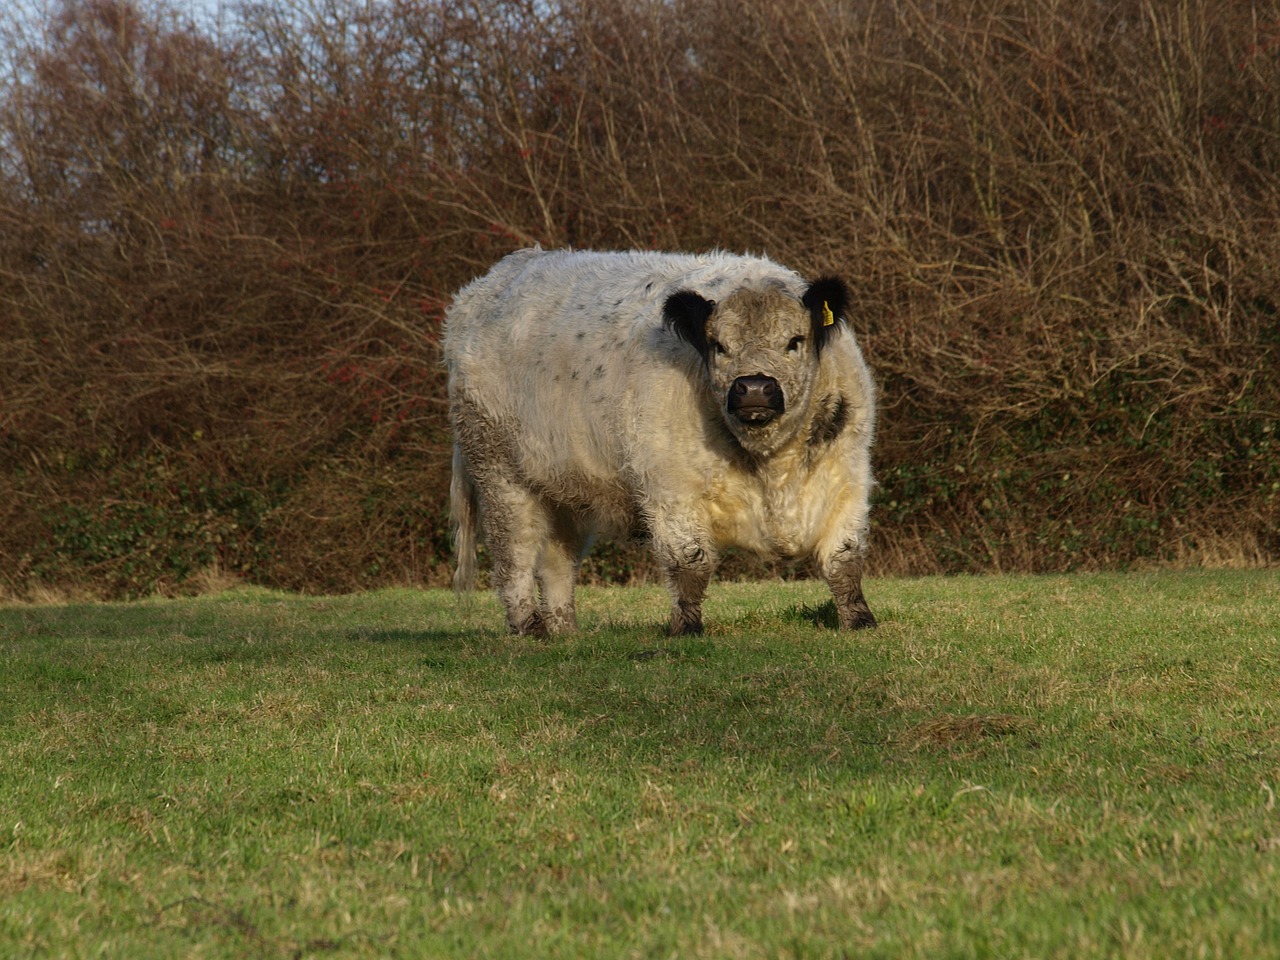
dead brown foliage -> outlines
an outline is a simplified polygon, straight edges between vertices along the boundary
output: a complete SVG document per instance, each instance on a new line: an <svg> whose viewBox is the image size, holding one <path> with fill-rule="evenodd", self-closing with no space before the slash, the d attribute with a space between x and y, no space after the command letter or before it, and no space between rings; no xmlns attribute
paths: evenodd
<svg viewBox="0 0 1280 960"><path fill-rule="evenodd" d="M947 714L921 723L903 733L897 740L913 752L923 749L954 748L972 748L988 740L1009 735L1023 729L1026 725L1024 719L1012 715L1002 714L987 716L958 716Z"/></svg>
<svg viewBox="0 0 1280 960"><path fill-rule="evenodd" d="M995 0L939 5L919 1L493 0L318 0L228 8L216 23L136 0L62 0L41 17L7 15L0 111L0 587L20 596L37 584L89 585L110 596L176 588L233 575L293 589L338 590L392 582L443 582L448 437L438 352L439 323L450 292L520 245L758 250L809 273L836 270L854 281L861 310L853 320L883 385L876 571L1051 570L1147 563L1274 563L1279 554L1280 290L1280 7L1275 2ZM635 555L614 551L595 563L592 576L628 576Z"/></svg>

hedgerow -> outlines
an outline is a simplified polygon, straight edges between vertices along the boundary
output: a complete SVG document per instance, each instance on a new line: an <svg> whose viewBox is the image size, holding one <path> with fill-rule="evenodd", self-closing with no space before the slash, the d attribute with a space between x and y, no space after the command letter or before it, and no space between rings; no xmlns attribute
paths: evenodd
<svg viewBox="0 0 1280 960"><path fill-rule="evenodd" d="M138 0L64 0L4 15L0 148L0 587L13 595L60 584L116 597L185 589L210 567L268 585L329 592L395 582L446 583L449 436L438 340L450 293L520 245L761 251L810 275L834 270L851 280L858 308L851 319L882 386L872 572L1045 571L1166 563L1274 563L1280 554L1280 379L1274 374L1280 349L1280 7L1275 2L986 0L958 5L850 0L560 0L330 0L224 8L215 18ZM588 564L589 579L646 576L642 552L612 547ZM792 572L733 558L726 573Z"/></svg>

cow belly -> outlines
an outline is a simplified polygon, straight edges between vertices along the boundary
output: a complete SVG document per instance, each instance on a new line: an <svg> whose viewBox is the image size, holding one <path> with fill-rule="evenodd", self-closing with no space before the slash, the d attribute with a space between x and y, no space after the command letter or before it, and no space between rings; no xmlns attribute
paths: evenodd
<svg viewBox="0 0 1280 960"><path fill-rule="evenodd" d="M585 537L593 538L600 536L608 538L624 537L632 533L638 524L633 498L629 490L617 480L583 473L575 470L554 475L528 478L530 487L550 506L565 508L571 513L578 529Z"/></svg>

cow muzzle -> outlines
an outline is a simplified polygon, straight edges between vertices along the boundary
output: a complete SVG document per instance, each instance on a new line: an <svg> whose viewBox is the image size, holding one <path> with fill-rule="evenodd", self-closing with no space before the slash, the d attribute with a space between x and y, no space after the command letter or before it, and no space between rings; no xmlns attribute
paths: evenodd
<svg viewBox="0 0 1280 960"><path fill-rule="evenodd" d="M736 378L728 392L727 403L728 412L744 425L753 427L764 426L785 410L783 391L775 378L757 375Z"/></svg>

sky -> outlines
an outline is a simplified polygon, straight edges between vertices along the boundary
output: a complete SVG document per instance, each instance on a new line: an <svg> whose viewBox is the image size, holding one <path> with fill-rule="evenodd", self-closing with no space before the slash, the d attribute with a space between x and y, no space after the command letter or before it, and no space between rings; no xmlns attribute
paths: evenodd
<svg viewBox="0 0 1280 960"><path fill-rule="evenodd" d="M0 45L8 40L9 26L14 23L27 25L38 23L61 5L61 0L0 0ZM216 24L220 16L240 5L244 0L131 0L141 9L156 5L171 9L177 12L194 14L199 18ZM299 0L265 0L267 4L294 5ZM305 4L308 0L300 0Z"/></svg>

